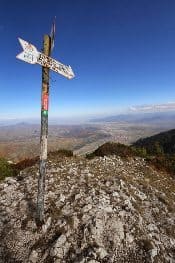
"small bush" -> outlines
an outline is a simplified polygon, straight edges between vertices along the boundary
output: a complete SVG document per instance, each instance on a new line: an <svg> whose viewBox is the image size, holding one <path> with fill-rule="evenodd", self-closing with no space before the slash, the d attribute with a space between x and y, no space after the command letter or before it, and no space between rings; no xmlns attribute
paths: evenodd
<svg viewBox="0 0 175 263"><path fill-rule="evenodd" d="M60 149L56 151L49 152L48 157L52 158L53 157L72 157L73 155L73 151L65 149Z"/></svg>
<svg viewBox="0 0 175 263"><path fill-rule="evenodd" d="M135 155L133 149L129 146L123 145L125 144L111 142L107 142L101 146L92 153L86 155L87 158L92 158L96 156L103 156L101 157L112 155L117 155L123 157L133 156Z"/></svg>
<svg viewBox="0 0 175 263"><path fill-rule="evenodd" d="M163 156L156 156L150 157L148 156L146 160L147 160L147 162L155 167L159 170L166 171L171 174L172 174L174 178L175 174L175 155L165 155Z"/></svg>
<svg viewBox="0 0 175 263"><path fill-rule="evenodd" d="M8 161L3 158L0 158L0 180L3 180L7 177L13 176L14 175L14 171L10 164L9 165Z"/></svg>
<svg viewBox="0 0 175 263"><path fill-rule="evenodd" d="M39 157L37 155L37 157L30 159L27 158L13 165L13 166L16 171L17 172L18 172L28 167L30 167L34 165L39 161Z"/></svg>
<svg viewBox="0 0 175 263"><path fill-rule="evenodd" d="M154 248L153 242L151 240L147 239L142 239L144 240L138 240L137 242L139 246L140 247L146 251L147 252L148 252Z"/></svg>
<svg viewBox="0 0 175 263"><path fill-rule="evenodd" d="M147 150L143 147L135 147L133 146L131 147L135 155L141 157L146 158L147 156Z"/></svg>

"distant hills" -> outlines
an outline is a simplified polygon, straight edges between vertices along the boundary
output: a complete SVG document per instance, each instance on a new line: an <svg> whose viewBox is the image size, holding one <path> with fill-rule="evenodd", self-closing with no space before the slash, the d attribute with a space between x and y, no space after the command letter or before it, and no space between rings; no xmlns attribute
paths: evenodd
<svg viewBox="0 0 175 263"><path fill-rule="evenodd" d="M159 133L155 135L140 139L133 143L129 145L124 144L117 141L108 140L99 146L95 149L86 153L86 157L89 159L99 156L103 157L113 155L122 157L141 157L148 161L148 162L156 167L161 170L165 170L171 174L175 175L175 129L173 129L168 131ZM14 174L18 173L21 170L34 164L39 160L36 154L34 159L32 154L32 158L25 154L24 149L23 149L22 153L24 153L19 161L15 163L9 168L9 164L5 163L3 158L0 157L0 175L1 173L0 179L5 168L5 174L13 173ZM61 150L53 150L48 152L49 160L50 158L54 159L61 156L73 156L73 150L67 150L64 146ZM83 136L85 135L80 133L79 135ZM78 133L77 129L74 130ZM91 130L89 127L89 133Z"/></svg>
<svg viewBox="0 0 175 263"><path fill-rule="evenodd" d="M155 167L159 170L165 171L171 174L175 179L175 129L165 131L149 137L140 139L130 145L127 145L122 143L109 141L105 143L100 146L95 150L90 153L87 153L86 156L89 159L99 156L101 157L114 155L122 157L141 157L145 159L147 163Z"/></svg>
<svg viewBox="0 0 175 263"><path fill-rule="evenodd" d="M143 149L147 150L145 152L145 156L148 155L153 155L157 156L164 155L171 155L175 154L175 129L173 129L168 131L157 134L146 138L142 138L138 140L131 145L126 145L116 142L107 142L102 145L96 149L93 153L90 154L90 157L99 156L118 155L123 157L124 156L136 156L141 154L143 157L143 151L139 151Z"/></svg>
<svg viewBox="0 0 175 263"><path fill-rule="evenodd" d="M144 147L147 151L149 154L154 153L156 149L163 152L165 154L175 154L175 129L170 130L165 132L162 132L153 136L142 139L137 140L133 145L137 147Z"/></svg>
<svg viewBox="0 0 175 263"><path fill-rule="evenodd" d="M139 156L145 158L148 162L148 163L152 165L160 170L168 171L175 179L175 129L164 132L162 132L153 136L138 140L130 146L114 142L108 142L102 145L95 150L91 153L87 155L87 158L92 158L96 156L109 156L114 155L124 157L129 157Z"/></svg>
<svg viewBox="0 0 175 263"><path fill-rule="evenodd" d="M106 142L111 141L129 145L141 138L145 138L159 133L165 131L175 128L174 122L175 116L175 112L171 111L171 112L128 114L123 114L101 119L97 120L97 119L90 123L82 125L49 125L48 150L51 151L55 151L63 148L73 150L75 154L82 155L90 153ZM16 124L7 126L0 126L0 156L12 161L17 162L22 160L25 158L30 158L39 155L40 129L40 124L34 124L23 122L21 122Z"/></svg>
<svg viewBox="0 0 175 263"><path fill-rule="evenodd" d="M122 114L111 116L110 116L103 118L99 118L93 119L90 121L95 122L118 122L137 123L147 123L151 124L160 123L170 123L174 122L175 116L175 111L168 111L166 112L159 112L141 113L134 113Z"/></svg>

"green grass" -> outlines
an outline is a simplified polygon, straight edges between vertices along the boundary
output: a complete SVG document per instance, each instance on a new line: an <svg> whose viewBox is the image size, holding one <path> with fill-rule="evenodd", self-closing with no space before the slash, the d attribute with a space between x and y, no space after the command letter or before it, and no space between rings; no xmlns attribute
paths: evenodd
<svg viewBox="0 0 175 263"><path fill-rule="evenodd" d="M2 158L0 158L0 181L5 179L7 177L13 176L14 174L14 170L11 165L10 165L6 159Z"/></svg>

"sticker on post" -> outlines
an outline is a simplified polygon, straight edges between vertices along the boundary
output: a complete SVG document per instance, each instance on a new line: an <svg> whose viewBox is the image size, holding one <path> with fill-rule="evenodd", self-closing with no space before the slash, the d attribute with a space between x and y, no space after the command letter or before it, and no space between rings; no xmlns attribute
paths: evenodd
<svg viewBox="0 0 175 263"><path fill-rule="evenodd" d="M42 109L48 111L48 95L46 92L44 95L43 93L42 100Z"/></svg>
<svg viewBox="0 0 175 263"><path fill-rule="evenodd" d="M42 114L46 116L48 115L48 111L46 110L42 110Z"/></svg>

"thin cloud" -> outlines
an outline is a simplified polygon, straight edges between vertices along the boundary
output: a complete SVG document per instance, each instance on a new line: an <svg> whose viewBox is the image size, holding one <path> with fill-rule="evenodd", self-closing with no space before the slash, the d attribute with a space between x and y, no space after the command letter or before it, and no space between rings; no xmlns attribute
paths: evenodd
<svg viewBox="0 0 175 263"><path fill-rule="evenodd" d="M170 103L159 104L143 105L141 105L131 106L129 109L130 112L151 112L164 111L168 111L175 110L175 102L168 102Z"/></svg>

